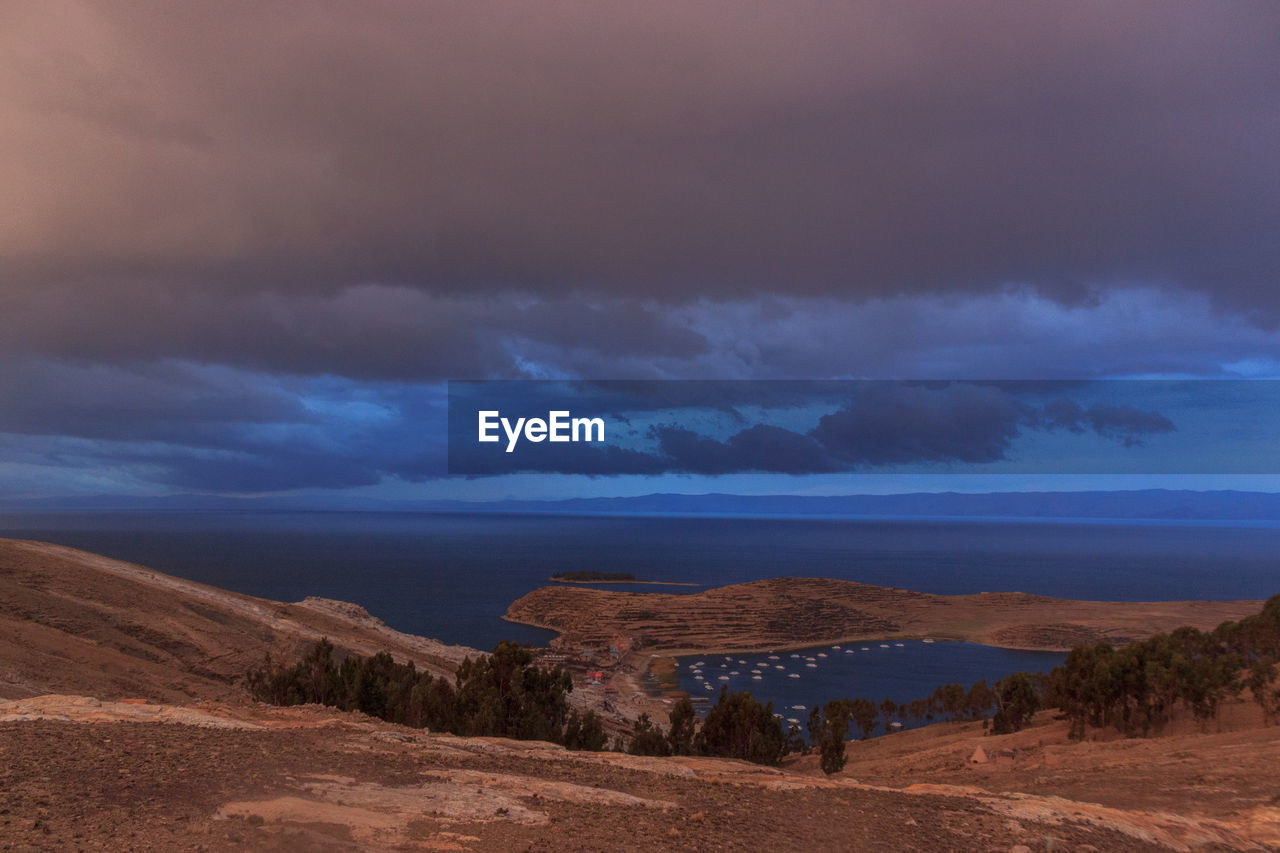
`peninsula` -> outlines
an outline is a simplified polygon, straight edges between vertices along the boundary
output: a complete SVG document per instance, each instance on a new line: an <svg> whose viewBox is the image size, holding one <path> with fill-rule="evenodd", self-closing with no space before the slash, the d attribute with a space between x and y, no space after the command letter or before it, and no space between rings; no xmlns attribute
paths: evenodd
<svg viewBox="0 0 1280 853"><path fill-rule="evenodd" d="M1012 592L947 596L824 578L777 578L715 588L688 594L629 592L558 586L538 588L514 602L505 613L506 620L559 631L552 644L563 651L606 646L624 638L634 648L649 652L757 650L795 648L821 643L900 638L962 640L1011 649L1065 651L1078 644L1102 641L1121 644L1186 625L1205 630L1259 611L1261 601L1102 602L1069 600Z"/></svg>

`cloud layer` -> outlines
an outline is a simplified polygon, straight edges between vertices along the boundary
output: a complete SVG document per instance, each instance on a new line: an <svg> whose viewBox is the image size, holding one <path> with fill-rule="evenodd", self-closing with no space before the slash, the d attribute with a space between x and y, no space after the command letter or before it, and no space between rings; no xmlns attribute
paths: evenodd
<svg viewBox="0 0 1280 853"><path fill-rule="evenodd" d="M52 0L0 10L0 477L0 492L63 479L92 488L264 491L416 481L442 469L440 382L447 378L1088 377L1114 375L1280 375L1280 158L1280 21L1270 0L1212 6L1134 0L1067 3L797 2L435 2L169 4ZM727 470L735 454L764 450L819 471L831 457L775 431L757 429L702 449ZM1058 413L1082 430L1122 430L1124 418L1101 410Z"/></svg>
<svg viewBox="0 0 1280 853"><path fill-rule="evenodd" d="M1270 2L1240 2L1227 8L1131 0L1064 4L803 2L743 5L729 2L569 3L312 3L254 2L227 8L121 3L41 3L10 9L2 33L0 180L10 201L0 215L0 256L8 281L107 288L122 280L221 290L341 288L372 281L451 292L568 291L674 300L774 292L859 298L905 292L970 292L1022 281L1069 302L1108 282L1133 279L1210 291L1232 305L1274 313L1280 250L1270 231L1279 216L1280 28Z"/></svg>

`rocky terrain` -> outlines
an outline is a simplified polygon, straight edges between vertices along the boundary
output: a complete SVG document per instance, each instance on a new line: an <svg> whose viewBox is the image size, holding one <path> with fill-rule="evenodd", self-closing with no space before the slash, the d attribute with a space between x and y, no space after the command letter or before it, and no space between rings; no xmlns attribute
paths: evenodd
<svg viewBox="0 0 1280 853"><path fill-rule="evenodd" d="M606 646L621 639L646 652L711 652L798 648L815 644L902 638L931 638L968 641L1014 649L1065 651L1075 645L1106 640L1118 645L1187 624L1205 630L1259 611L1261 601L1107 602L1065 600L1019 593L988 593L948 596L821 578L779 578L721 587L689 594L627 592L558 586L539 588L512 603L504 618L560 632L553 644L567 650Z"/></svg>
<svg viewBox="0 0 1280 853"><path fill-rule="evenodd" d="M276 603L230 593L81 552L37 543L0 540L0 850L736 850L995 850L1018 851L1266 850L1280 843L1280 804L1273 771L1280 756L1280 727L1265 728L1243 703L1204 731L1185 726L1154 739L1067 743L1063 724L1048 718L1013 736L986 737L977 724L944 724L849 746L849 767L832 778L819 773L812 757L794 757L777 769L711 758L644 758L612 753L570 752L551 744L433 734L319 706L273 708L249 701L237 679L269 651L286 655L324 633L340 646L367 653L382 648L443 673L469 651L394 632L360 609L334 602Z"/></svg>
<svg viewBox="0 0 1280 853"><path fill-rule="evenodd" d="M610 753L574 753L549 744L428 734L314 706L286 709L206 704L192 709L57 696L0 704L0 849L428 850L440 851L567 850L988 850L1125 851L1264 848L1246 824L1099 807L1062 798L983 789L972 776L967 783L890 785L706 758L643 758Z"/></svg>

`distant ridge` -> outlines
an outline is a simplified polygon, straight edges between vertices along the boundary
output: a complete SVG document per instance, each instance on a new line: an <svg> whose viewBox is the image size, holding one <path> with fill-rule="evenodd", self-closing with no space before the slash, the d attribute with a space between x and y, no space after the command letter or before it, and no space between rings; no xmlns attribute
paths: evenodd
<svg viewBox="0 0 1280 853"><path fill-rule="evenodd" d="M89 496L73 498L14 499L0 502L0 512L110 511L209 511L226 510L435 512L551 514L901 517L1073 518L1232 521L1280 521L1280 493L1234 491L1148 490L1124 491L957 493L919 493L882 495L807 496L790 495L664 494L610 498L579 498L547 501L515 500L488 502L446 501L396 501L306 496L249 498L199 495L176 495L160 497L114 496Z"/></svg>

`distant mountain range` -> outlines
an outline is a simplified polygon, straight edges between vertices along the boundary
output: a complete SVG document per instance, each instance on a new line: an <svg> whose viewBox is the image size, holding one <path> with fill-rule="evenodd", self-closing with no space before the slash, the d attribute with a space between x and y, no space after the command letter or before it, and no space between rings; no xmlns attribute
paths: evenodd
<svg viewBox="0 0 1280 853"><path fill-rule="evenodd" d="M1125 491L962 493L922 493L883 495L809 496L784 495L662 494L615 498L580 498L550 501L512 500L489 502L445 501L397 501L320 497L273 497L243 498L197 495L176 495L160 497L98 496L0 501L0 512L257 510L328 511L368 511L646 515L739 515L806 516L1068 518L1203 520L1280 520L1280 493L1229 491L1137 490Z"/></svg>

